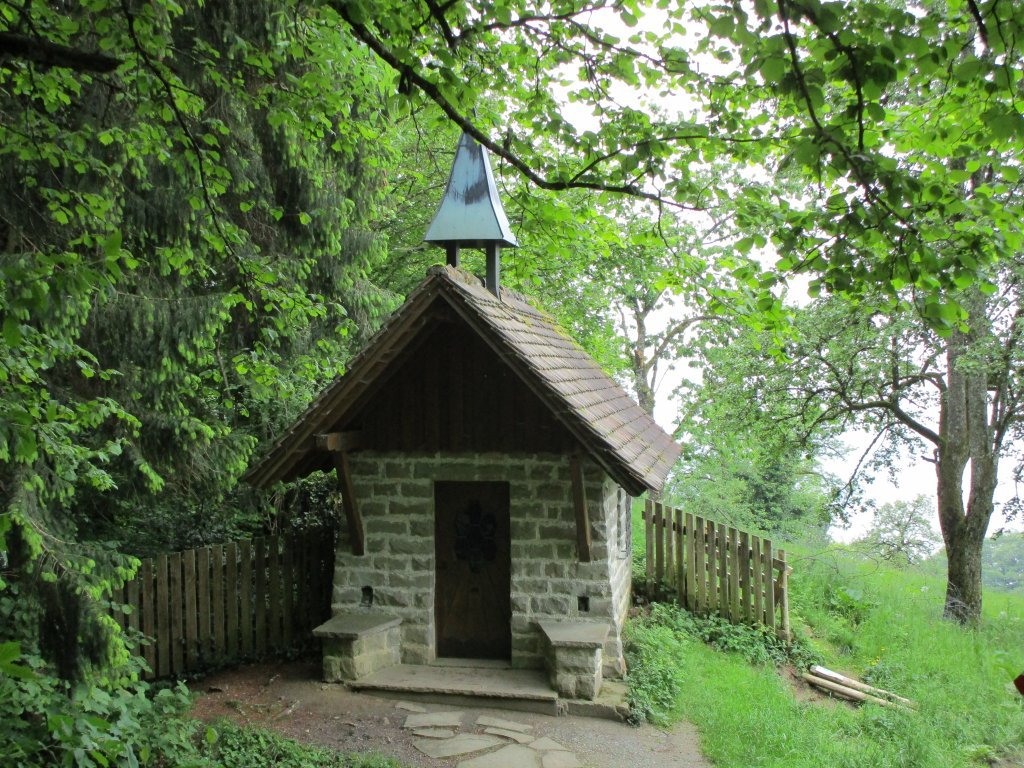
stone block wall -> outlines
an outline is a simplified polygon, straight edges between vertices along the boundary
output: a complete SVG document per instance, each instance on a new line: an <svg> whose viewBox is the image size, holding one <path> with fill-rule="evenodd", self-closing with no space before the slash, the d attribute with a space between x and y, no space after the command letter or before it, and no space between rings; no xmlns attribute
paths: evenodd
<svg viewBox="0 0 1024 768"><path fill-rule="evenodd" d="M594 462L585 461L584 475L591 520L593 562L578 562L568 457L559 455L451 454L406 454L363 452L351 455L350 467L364 525L365 556L354 556L344 536L339 539L332 603L335 611L350 610L364 602L364 587L373 588L373 607L402 618L402 662L427 664L436 657L434 613L434 481L507 481L510 485L511 521L511 592L512 666L520 668L542 668L545 654L535 621L540 618L609 620L613 628L604 649L604 676L620 677L624 670L621 631L628 607L630 570L628 548L624 556L620 542L620 490Z"/></svg>

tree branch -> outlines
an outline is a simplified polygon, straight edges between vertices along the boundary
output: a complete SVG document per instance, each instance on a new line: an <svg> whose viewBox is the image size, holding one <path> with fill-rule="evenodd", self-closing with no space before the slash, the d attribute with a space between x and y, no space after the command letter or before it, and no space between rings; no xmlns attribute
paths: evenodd
<svg viewBox="0 0 1024 768"><path fill-rule="evenodd" d="M349 26L356 37L364 43L383 61L399 74L404 81L413 85L432 101L457 125L466 133L496 156L504 159L539 188L555 191L577 188L627 195L669 205L682 210L703 210L703 207L690 206L664 198L659 194L646 191L634 183L618 184L608 184L575 178L565 181L551 180L534 171L523 159L489 137L473 125L442 92L440 88L403 61L364 25L357 22L353 19L346 4L340 0L330 0L330 5Z"/></svg>
<svg viewBox="0 0 1024 768"><path fill-rule="evenodd" d="M68 68L77 71L103 73L109 72L121 65L121 60L101 53L84 51L36 37L32 37L9 32L0 32L0 62L9 58L25 60L46 67Z"/></svg>

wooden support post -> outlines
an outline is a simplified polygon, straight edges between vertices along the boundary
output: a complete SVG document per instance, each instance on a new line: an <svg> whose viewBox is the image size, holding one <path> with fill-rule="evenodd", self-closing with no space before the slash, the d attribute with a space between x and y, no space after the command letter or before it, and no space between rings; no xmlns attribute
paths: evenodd
<svg viewBox="0 0 1024 768"><path fill-rule="evenodd" d="M782 564L779 576L779 601L781 617L781 626L780 631L782 639L788 643L792 641L789 612L788 585L788 578L790 570L786 562L786 551L781 549L778 552L778 557Z"/></svg>
<svg viewBox="0 0 1024 768"><path fill-rule="evenodd" d="M338 486L342 495L343 507L345 512L352 552L356 556L364 556L365 550L363 524L356 499L349 466L347 452L337 452L334 454Z"/></svg>
<svg viewBox="0 0 1024 768"><path fill-rule="evenodd" d="M582 462L580 457L574 454L570 458L570 467L572 491L577 533L577 540L578 558L580 562L592 562L592 545L589 516L583 474Z"/></svg>

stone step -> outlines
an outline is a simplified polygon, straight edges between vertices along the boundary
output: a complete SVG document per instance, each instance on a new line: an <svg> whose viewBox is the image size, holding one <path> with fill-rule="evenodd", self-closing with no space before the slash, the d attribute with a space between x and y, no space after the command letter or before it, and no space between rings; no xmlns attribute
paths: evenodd
<svg viewBox="0 0 1024 768"><path fill-rule="evenodd" d="M448 665L414 665L402 664L382 669L357 681L346 683L350 689L386 696L435 703L492 707L554 715L558 713L558 695L550 686L546 674L539 670L455 667Z"/></svg>

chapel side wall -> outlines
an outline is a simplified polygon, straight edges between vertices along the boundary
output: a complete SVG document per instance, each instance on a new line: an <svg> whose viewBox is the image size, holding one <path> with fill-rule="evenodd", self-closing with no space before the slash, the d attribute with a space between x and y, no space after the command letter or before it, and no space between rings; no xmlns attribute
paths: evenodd
<svg viewBox="0 0 1024 768"><path fill-rule="evenodd" d="M605 676L619 678L624 667L620 632L628 605L628 556L623 560L617 538L618 518L608 510L618 490L595 463L585 462L585 481L590 513L594 561L580 564L576 551L575 511L572 503L569 458L561 455L451 454L414 455L364 452L349 457L354 488L363 518L366 555L353 556L343 536L337 552L332 607L335 612L359 607L364 585L374 588L374 609L402 617L402 660L406 663L429 663L436 657L434 611L434 480L505 481L510 483L511 549L512 665L521 668L541 668L544 658L537 618L607 620L614 626L605 649ZM590 612L579 612L579 596L589 597Z"/></svg>

